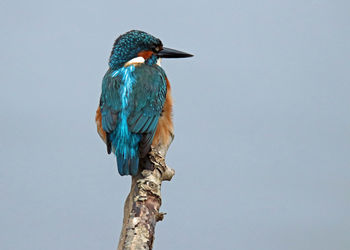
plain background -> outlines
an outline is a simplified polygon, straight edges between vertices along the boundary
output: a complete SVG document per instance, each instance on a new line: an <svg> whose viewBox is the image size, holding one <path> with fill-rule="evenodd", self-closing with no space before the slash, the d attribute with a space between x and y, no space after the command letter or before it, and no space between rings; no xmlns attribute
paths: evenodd
<svg viewBox="0 0 350 250"><path fill-rule="evenodd" d="M0 125L0 250L107 250L116 248L120 230L124 200L129 190L130 178L118 176L114 157L106 154L106 149L96 132L94 117L99 98L102 79L113 43L117 36L131 29L144 30L162 39L165 46L193 53L195 58L163 61L163 66L171 82L175 101L174 114L176 135L167 158L167 163L177 171L172 182L163 184L163 204L160 210L168 213L163 222L157 224L154 249L327 250L350 250L350 71L350 1L324 0L218 1L105 1L77 0L48 1L44 0L20 1L1 0Z"/></svg>

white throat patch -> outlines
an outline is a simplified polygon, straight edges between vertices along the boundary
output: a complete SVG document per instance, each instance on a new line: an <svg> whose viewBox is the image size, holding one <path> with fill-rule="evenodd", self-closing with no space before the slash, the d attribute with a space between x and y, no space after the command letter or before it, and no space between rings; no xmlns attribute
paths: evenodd
<svg viewBox="0 0 350 250"><path fill-rule="evenodd" d="M140 56L141 57L136 57L130 60L126 63L125 62L125 66L126 66L137 63L144 63L145 61L145 59L144 58Z"/></svg>
<svg viewBox="0 0 350 250"><path fill-rule="evenodd" d="M145 59L144 58L140 56L141 57L136 57L130 60L126 63L125 63L124 67L134 64L141 63L141 64L145 62ZM156 63L159 66L161 66L161 58L159 58Z"/></svg>

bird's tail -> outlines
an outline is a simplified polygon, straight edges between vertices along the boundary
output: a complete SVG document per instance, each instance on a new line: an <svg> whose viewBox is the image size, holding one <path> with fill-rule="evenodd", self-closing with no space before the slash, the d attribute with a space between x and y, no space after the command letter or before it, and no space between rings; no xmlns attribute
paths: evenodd
<svg viewBox="0 0 350 250"><path fill-rule="evenodd" d="M116 157L117 161L118 171L120 175L130 175L135 176L138 172L139 161L139 157L137 156L136 156L132 158L124 159L125 158L121 155Z"/></svg>

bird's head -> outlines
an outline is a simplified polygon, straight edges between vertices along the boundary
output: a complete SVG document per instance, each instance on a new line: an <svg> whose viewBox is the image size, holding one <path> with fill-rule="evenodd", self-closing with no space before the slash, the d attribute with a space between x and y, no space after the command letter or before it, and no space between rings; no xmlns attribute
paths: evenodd
<svg viewBox="0 0 350 250"><path fill-rule="evenodd" d="M109 66L114 69L120 68L126 63L131 60L138 57L142 57L148 64L155 64L158 58L178 58L191 57L192 55L176 50L163 47L161 40L145 32L136 30L132 30L118 37L115 42L113 47L109 61Z"/></svg>

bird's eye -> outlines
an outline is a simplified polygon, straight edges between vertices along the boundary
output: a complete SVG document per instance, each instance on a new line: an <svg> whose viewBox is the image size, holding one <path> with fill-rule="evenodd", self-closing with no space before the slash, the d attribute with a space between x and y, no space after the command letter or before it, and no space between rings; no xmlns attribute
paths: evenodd
<svg viewBox="0 0 350 250"><path fill-rule="evenodd" d="M160 48L158 47L156 47L152 50L155 52L159 52L160 50Z"/></svg>

